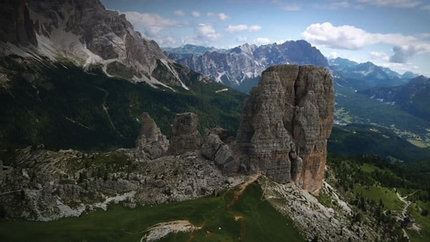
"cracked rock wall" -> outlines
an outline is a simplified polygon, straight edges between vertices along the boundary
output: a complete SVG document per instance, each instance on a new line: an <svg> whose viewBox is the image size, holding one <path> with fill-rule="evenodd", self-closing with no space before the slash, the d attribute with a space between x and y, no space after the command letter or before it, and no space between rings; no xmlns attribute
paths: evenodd
<svg viewBox="0 0 430 242"><path fill-rule="evenodd" d="M303 189L317 194L322 186L327 153L327 142L332 130L334 110L334 94L333 79L325 68L313 66L279 65L268 68L263 72L259 85L251 91L250 97L247 101L244 108L240 127L238 133L238 146L242 154L242 165L246 166L249 172L261 172L277 182L283 183L294 182Z"/></svg>

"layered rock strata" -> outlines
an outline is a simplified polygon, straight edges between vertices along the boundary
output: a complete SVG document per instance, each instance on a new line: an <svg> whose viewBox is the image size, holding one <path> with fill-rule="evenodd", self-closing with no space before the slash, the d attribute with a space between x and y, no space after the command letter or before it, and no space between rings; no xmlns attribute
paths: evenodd
<svg viewBox="0 0 430 242"><path fill-rule="evenodd" d="M177 155L183 154L189 151L193 151L199 149L201 144L201 136L198 130L198 118L197 114L188 112L189 113L185 113L177 114L172 125L171 131L170 144L168 151L168 154Z"/></svg>
<svg viewBox="0 0 430 242"><path fill-rule="evenodd" d="M239 151L243 153L242 162L249 172L261 172L277 182L283 183L294 182L301 188L311 192L317 194L322 185L327 153L327 140L330 136L333 123L334 105L334 96L333 79L326 69L314 66L280 65L268 68L263 73L258 87L254 88L244 107L237 139Z"/></svg>
<svg viewBox="0 0 430 242"><path fill-rule="evenodd" d="M220 128L213 128L213 129L206 131L205 137L202 143L201 150L201 154L206 158L215 162L215 165L225 174L231 174L237 171L238 164L238 160L234 158L234 153L231 147L226 142L227 134L227 130Z"/></svg>
<svg viewBox="0 0 430 242"><path fill-rule="evenodd" d="M166 136L162 134L160 128L156 124L154 120L150 117L148 113L144 112L141 117L141 121L142 125L139 137L136 141L136 146L137 150L143 152L144 155L151 159L159 158L165 154L169 147L169 142L166 137Z"/></svg>

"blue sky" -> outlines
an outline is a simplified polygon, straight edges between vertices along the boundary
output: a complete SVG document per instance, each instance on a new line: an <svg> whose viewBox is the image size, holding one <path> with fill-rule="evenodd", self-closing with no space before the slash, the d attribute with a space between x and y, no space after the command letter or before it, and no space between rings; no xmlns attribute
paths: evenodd
<svg viewBox="0 0 430 242"><path fill-rule="evenodd" d="M259 45L273 43L280 43L290 40L304 39L319 49L327 57L343 57L359 62L371 61L376 64L390 68L401 73L409 71L430 76L430 0L261 0L133 0L101 0L106 8L125 14L127 18L144 37L155 40L162 47L175 47L187 44L192 44L222 48L231 48L246 43Z"/></svg>

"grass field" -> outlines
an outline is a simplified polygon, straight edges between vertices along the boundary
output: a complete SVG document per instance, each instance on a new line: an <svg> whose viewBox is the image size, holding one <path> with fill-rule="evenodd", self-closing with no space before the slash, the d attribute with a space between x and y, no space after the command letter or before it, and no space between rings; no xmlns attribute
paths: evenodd
<svg viewBox="0 0 430 242"><path fill-rule="evenodd" d="M159 241L281 241L305 241L293 225L290 219L281 215L265 200L261 200L262 192L259 184L253 183L247 187L245 191L238 200L234 200L234 191L231 190L218 197L205 197L200 199L156 206L144 206L133 209L128 209L118 205L111 205L107 211L97 211L86 214L80 217L63 219L51 222L32 222L19 220L13 221L0 221L0 241L139 241L147 233L147 229L158 223L176 220L189 220L193 225L202 228L191 232L183 232L170 234Z"/></svg>
<svg viewBox="0 0 430 242"><path fill-rule="evenodd" d="M355 189L355 193L359 194L361 193L365 197L376 202L377 204L381 199L386 209L392 210L396 211L401 212L403 208L403 204L399 199L394 191L390 189L384 187L374 186L356 186Z"/></svg>

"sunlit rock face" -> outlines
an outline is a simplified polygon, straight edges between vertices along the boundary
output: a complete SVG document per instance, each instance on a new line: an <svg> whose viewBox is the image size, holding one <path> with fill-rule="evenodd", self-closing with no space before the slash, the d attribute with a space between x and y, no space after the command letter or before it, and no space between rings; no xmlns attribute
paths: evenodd
<svg viewBox="0 0 430 242"><path fill-rule="evenodd" d="M303 189L318 194L321 187L326 163L327 149L327 142L332 130L334 110L334 95L333 80L330 74L323 67L290 65L279 65L268 68L264 71L258 87L253 89L244 107L241 123L238 133L238 146L243 155L242 162L249 172L262 172L272 179L281 183L294 182Z"/></svg>

